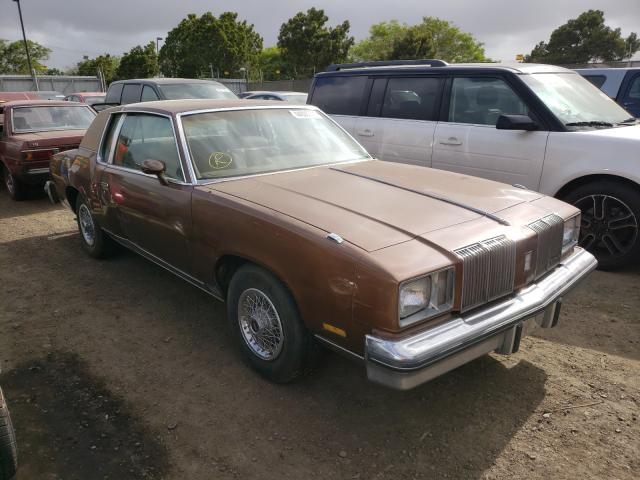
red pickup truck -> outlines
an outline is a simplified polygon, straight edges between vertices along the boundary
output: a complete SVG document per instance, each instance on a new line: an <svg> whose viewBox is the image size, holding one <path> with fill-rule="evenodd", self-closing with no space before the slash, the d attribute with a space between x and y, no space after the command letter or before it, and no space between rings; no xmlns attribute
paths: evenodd
<svg viewBox="0 0 640 480"><path fill-rule="evenodd" d="M15 200L24 199L30 185L44 185L49 175L49 160L52 155L61 151L77 148L87 129L97 114L88 105L74 102L39 100L18 100L0 104L0 167L2 171L5 185L11 197Z"/></svg>

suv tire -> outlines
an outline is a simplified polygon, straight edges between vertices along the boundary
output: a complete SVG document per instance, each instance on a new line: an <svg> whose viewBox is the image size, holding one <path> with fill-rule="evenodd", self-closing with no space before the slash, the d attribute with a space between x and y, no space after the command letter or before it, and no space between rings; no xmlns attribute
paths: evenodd
<svg viewBox="0 0 640 480"><path fill-rule="evenodd" d="M631 185L613 180L604 180L583 185L568 193L563 199L580 209L582 213L582 217L580 237L580 245L596 256L601 270L613 270L627 265L640 259L640 190Z"/></svg>
<svg viewBox="0 0 640 480"><path fill-rule="evenodd" d="M0 390L0 480L7 480L11 479L15 476L17 468L17 447L15 434L7 406L3 394L1 387Z"/></svg>

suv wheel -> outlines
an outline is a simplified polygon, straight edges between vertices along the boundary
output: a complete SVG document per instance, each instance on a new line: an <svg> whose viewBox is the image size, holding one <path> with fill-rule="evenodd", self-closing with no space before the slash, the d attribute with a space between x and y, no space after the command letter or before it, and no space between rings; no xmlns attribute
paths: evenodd
<svg viewBox="0 0 640 480"><path fill-rule="evenodd" d="M0 480L8 480L14 477L17 469L17 450L15 434L7 406L4 399L2 390L0 387Z"/></svg>
<svg viewBox="0 0 640 480"><path fill-rule="evenodd" d="M605 270L615 269L636 261L640 258L640 191L629 185L610 180L605 180L600 182L584 185L570 192L564 199L581 210L581 222L580 245L595 255L598 260L600 269Z"/></svg>
<svg viewBox="0 0 640 480"><path fill-rule="evenodd" d="M227 300L228 317L233 331L244 358L254 370L274 382L283 383L292 381L303 375L310 365L317 350L316 344L300 318L297 307L290 293L274 275L255 265L244 265L234 275L229 286Z"/></svg>

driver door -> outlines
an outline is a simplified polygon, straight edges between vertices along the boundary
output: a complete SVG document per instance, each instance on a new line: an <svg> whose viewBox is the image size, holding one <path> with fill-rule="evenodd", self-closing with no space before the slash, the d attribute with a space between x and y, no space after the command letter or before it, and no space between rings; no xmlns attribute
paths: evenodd
<svg viewBox="0 0 640 480"><path fill-rule="evenodd" d="M185 182L185 177L177 146L171 118L167 116L148 113L124 113L114 142L110 160L100 177L101 197L109 203L117 218L123 237L145 253L163 261L187 274L192 269L189 251L189 241L192 230L191 205L192 186ZM142 162L148 159L161 160L165 165L168 185L162 185L156 176L146 174L141 171Z"/></svg>

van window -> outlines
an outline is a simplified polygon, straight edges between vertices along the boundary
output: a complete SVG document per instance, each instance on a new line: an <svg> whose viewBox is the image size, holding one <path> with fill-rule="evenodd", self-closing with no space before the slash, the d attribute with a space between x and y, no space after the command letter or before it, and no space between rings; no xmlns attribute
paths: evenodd
<svg viewBox="0 0 640 480"><path fill-rule="evenodd" d="M433 77L417 77L415 78L390 78L387 87L382 108L381 116L388 118L410 119L421 120L435 120L437 115L436 110L439 98L439 93L442 79Z"/></svg>
<svg viewBox="0 0 640 480"><path fill-rule="evenodd" d="M121 96L123 88L123 83L114 83L109 86L107 94L105 99L105 103L115 103L120 104Z"/></svg>
<svg viewBox="0 0 640 480"><path fill-rule="evenodd" d="M123 90L121 102L123 104L136 103L140 101L142 85L140 84L125 84Z"/></svg>
<svg viewBox="0 0 640 480"><path fill-rule="evenodd" d="M503 114L528 115L528 107L509 86L502 79L479 77L472 77L468 78L454 78L451 93L448 120L450 122L485 125L496 125L498 117Z"/></svg>
<svg viewBox="0 0 640 480"><path fill-rule="evenodd" d="M367 80L366 76L332 76L317 78L311 103L329 114L351 115L355 116L359 115L364 92Z"/></svg>

